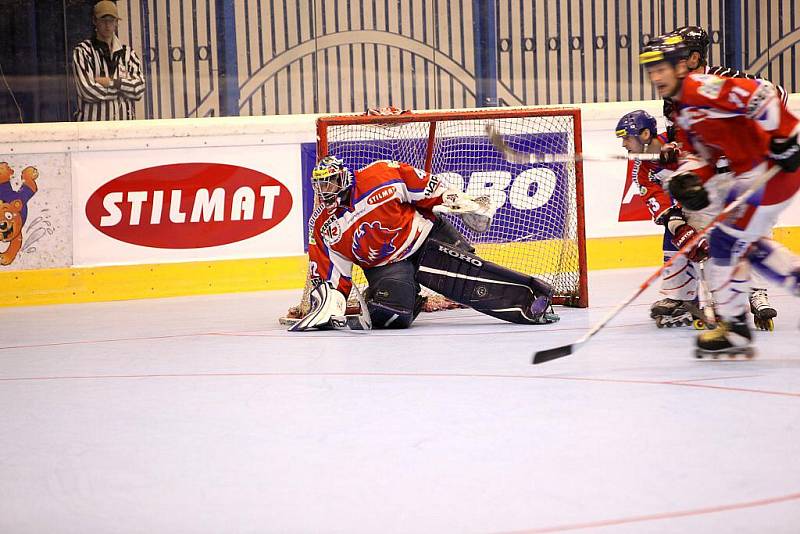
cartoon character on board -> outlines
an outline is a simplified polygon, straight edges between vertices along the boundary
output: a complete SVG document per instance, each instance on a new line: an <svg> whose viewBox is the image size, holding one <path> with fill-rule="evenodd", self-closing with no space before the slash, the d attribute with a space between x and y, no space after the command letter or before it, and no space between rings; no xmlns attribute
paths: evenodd
<svg viewBox="0 0 800 534"><path fill-rule="evenodd" d="M23 240L23 228L27 219L28 212L27 207L29 201L39 189L36 182L39 175L38 170L34 167L26 167L22 172L22 186L16 191L12 186L11 181L14 171L6 162L0 162L0 265L9 265L14 261L22 246Z"/></svg>

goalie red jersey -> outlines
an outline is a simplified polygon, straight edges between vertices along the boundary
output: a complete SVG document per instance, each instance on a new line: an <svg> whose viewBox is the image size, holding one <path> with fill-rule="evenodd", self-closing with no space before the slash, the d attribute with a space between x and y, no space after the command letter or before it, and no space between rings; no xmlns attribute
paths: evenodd
<svg viewBox="0 0 800 534"><path fill-rule="evenodd" d="M746 173L764 161L768 155L771 138L789 138L798 133L798 121L783 105L773 85L763 80L727 78L710 75L692 74L684 80L678 106L678 141L684 149L692 153L688 159L681 164L680 170L690 170L706 181L715 173L714 164L721 157L726 157L731 170L738 175ZM782 173L768 183L761 204L775 204L792 197L800 185L800 172Z"/></svg>
<svg viewBox="0 0 800 534"><path fill-rule="evenodd" d="M353 263L366 268L383 265L406 258L418 250L433 227L433 207L442 203L442 196L447 190L447 185L434 175L430 175L405 163L386 161L377 161L354 173L355 177L347 205L326 206L320 203L309 220L310 235L309 244L310 277L330 282L347 296L352 288L351 275Z"/></svg>

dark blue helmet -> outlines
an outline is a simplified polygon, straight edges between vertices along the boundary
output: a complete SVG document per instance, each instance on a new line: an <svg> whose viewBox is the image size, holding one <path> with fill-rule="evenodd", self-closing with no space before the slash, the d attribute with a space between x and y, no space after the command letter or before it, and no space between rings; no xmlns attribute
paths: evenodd
<svg viewBox="0 0 800 534"><path fill-rule="evenodd" d="M616 127L616 137L637 136L644 130L650 131L652 137L657 137L657 122L655 118L644 110L636 110L625 115L620 119Z"/></svg>

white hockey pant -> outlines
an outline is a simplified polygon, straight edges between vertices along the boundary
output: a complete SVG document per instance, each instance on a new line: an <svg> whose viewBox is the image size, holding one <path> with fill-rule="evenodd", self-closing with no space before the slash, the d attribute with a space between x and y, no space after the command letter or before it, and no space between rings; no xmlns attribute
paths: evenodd
<svg viewBox="0 0 800 534"><path fill-rule="evenodd" d="M769 279L790 288L794 293L800 295L798 287L800 274L800 257L793 254L781 245L765 236L769 235L781 212L792 203L790 199L779 204L760 206L746 206L743 215L737 220L719 225L711 231L709 239L710 247L710 259L707 265L707 279L717 306L717 312L722 318L729 319L744 313L749 309L750 275L750 266Z"/></svg>
<svg viewBox="0 0 800 534"><path fill-rule="evenodd" d="M696 263L689 261L685 254L677 258L673 264L662 272L661 288L660 291L665 297L677 300L692 301L698 296L698 281L699 269ZM675 251L664 250L664 262L669 261L676 253Z"/></svg>

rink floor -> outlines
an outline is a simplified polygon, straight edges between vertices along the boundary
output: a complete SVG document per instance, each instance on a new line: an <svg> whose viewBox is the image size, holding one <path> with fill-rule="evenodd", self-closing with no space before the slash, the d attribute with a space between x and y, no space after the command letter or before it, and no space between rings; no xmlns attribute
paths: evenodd
<svg viewBox="0 0 800 534"><path fill-rule="evenodd" d="M509 325L466 309L425 315L409 331L287 333L275 321L297 297L297 292L272 292L94 304L0 309L4 326L0 335L0 532L328 533L449 532L798 533L800 519L800 302L781 290L770 291L779 313L774 333L757 333L758 358L752 361L696 361L691 355L693 329L657 330L646 314L657 293L649 292L575 355L538 366L529 364L533 351L573 341L650 273L651 269L592 273L590 277L591 309L560 309L561 323L540 327Z"/></svg>

